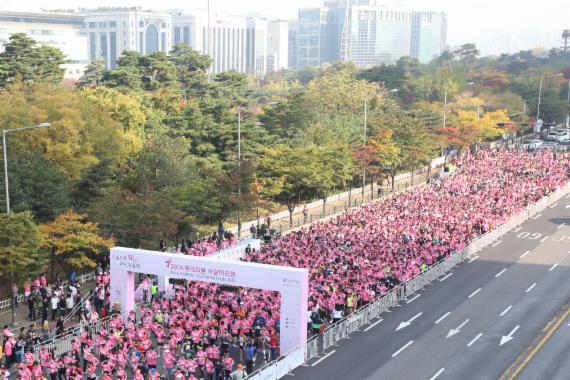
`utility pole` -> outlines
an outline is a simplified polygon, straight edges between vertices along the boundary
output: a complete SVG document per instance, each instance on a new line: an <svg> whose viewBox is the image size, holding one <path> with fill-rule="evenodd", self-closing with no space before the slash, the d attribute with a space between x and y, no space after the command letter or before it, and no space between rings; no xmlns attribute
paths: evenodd
<svg viewBox="0 0 570 380"><path fill-rule="evenodd" d="M445 87L444 98L444 105L443 122L443 127L447 126L446 125L447 104L448 87L446 83Z"/></svg>
<svg viewBox="0 0 570 380"><path fill-rule="evenodd" d="M363 147L366 148L367 142L367 117L368 119L367 110L368 106L367 105L367 99L365 99L364 104L364 126L363 143ZM364 201L365 188L366 180L366 169L364 166L362 176L362 200Z"/></svg>
<svg viewBox="0 0 570 380"><path fill-rule="evenodd" d="M539 88L538 106L537 111L537 121L540 120L540 115L541 99L542 91L543 81L543 77L541 77Z"/></svg>
<svg viewBox="0 0 570 380"><path fill-rule="evenodd" d="M239 108L238 111L238 168L238 196L241 208L241 182L242 178L241 173L241 108ZM241 230L242 226L241 217L241 211L238 207L238 237L241 237Z"/></svg>

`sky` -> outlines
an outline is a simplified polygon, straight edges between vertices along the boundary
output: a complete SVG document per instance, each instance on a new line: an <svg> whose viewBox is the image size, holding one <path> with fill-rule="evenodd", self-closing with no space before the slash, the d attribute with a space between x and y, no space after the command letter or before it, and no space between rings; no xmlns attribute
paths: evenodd
<svg viewBox="0 0 570 380"><path fill-rule="evenodd" d="M385 5L397 5L409 9L442 11L448 14L448 43L451 47L468 42L475 42L484 54L498 54L504 52L513 52L524 49L560 47L562 30L570 28L570 2L566 0L440 0L379 0ZM253 13L273 18L296 19L298 7L322 6L323 0L210 0L212 10L220 14L233 15L245 15ZM180 9L205 8L208 0L96 0L97 6L140 6L153 9ZM51 9L58 8L73 9L79 7L94 7L95 0L0 0L0 7L4 10L31 10L44 7Z"/></svg>

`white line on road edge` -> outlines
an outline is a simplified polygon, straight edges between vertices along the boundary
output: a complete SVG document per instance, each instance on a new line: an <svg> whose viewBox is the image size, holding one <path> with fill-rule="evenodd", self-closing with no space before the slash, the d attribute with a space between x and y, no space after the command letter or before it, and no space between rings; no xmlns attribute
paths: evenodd
<svg viewBox="0 0 570 380"><path fill-rule="evenodd" d="M471 263L479 258L479 256L475 256L469 260L468 263Z"/></svg>
<svg viewBox="0 0 570 380"><path fill-rule="evenodd" d="M409 342L393 354L392 355L393 359L395 357L403 351L412 344L413 344L414 341L409 341Z"/></svg>
<svg viewBox="0 0 570 380"><path fill-rule="evenodd" d="M520 256L521 260L523 258L531 252L532 251L528 250Z"/></svg>
<svg viewBox="0 0 570 380"><path fill-rule="evenodd" d="M471 347L483 334L484 333L479 333L476 337L467 344L467 347Z"/></svg>
<svg viewBox="0 0 570 380"><path fill-rule="evenodd" d="M500 240L498 241L491 245L494 247L495 247L502 243L502 240Z"/></svg>
<svg viewBox="0 0 570 380"><path fill-rule="evenodd" d="M565 222L564 222L558 226L557 229L561 229L564 225L565 227Z"/></svg>
<svg viewBox="0 0 570 380"><path fill-rule="evenodd" d="M543 238L542 238L540 242L542 243L548 239L550 237L548 235L546 236Z"/></svg>
<svg viewBox="0 0 570 380"><path fill-rule="evenodd" d="M332 351L328 353L324 356L312 364L310 365L314 367L324 360L336 352L336 350L332 350Z"/></svg>
<svg viewBox="0 0 570 380"><path fill-rule="evenodd" d="M526 291L526 293L529 293L536 285L536 283L533 283Z"/></svg>
<svg viewBox="0 0 570 380"><path fill-rule="evenodd" d="M504 268L504 269L500 271L500 272L495 275L495 278L497 278L501 276L501 275L507 271L507 268Z"/></svg>
<svg viewBox="0 0 570 380"><path fill-rule="evenodd" d="M556 208L554 207L558 206L559 202L556 202L549 207L551 208Z"/></svg>
<svg viewBox="0 0 570 380"><path fill-rule="evenodd" d="M560 263L555 263L548 271L550 272L554 270L559 264Z"/></svg>
<svg viewBox="0 0 570 380"><path fill-rule="evenodd" d="M500 315L500 317L503 317L512 307L513 306L508 306Z"/></svg>
<svg viewBox="0 0 570 380"><path fill-rule="evenodd" d="M366 332L373 328L381 322L384 320L382 319L379 320L362 331Z"/></svg>
<svg viewBox="0 0 570 380"><path fill-rule="evenodd" d="M448 312L445 314L436 321L435 320L435 324L438 324L439 323L444 319L452 313L450 312Z"/></svg>
<svg viewBox="0 0 570 380"><path fill-rule="evenodd" d="M430 378L430 380L434 380L438 378L436 377L440 377L438 376L440 375L444 372L445 368L441 368L437 373Z"/></svg>
<svg viewBox="0 0 570 380"><path fill-rule="evenodd" d="M408 304L412 302L421 296L421 294L417 294L417 295L410 299L411 300L406 301L407 305Z"/></svg>
<svg viewBox="0 0 570 380"><path fill-rule="evenodd" d="M450 273L448 274L438 281L442 282L444 281L448 278L454 274L452 273Z"/></svg>
<svg viewBox="0 0 570 380"><path fill-rule="evenodd" d="M478 289L472 293L472 294L468 296L468 298L472 298L474 296L482 290L480 287L479 289Z"/></svg>
<svg viewBox="0 0 570 380"><path fill-rule="evenodd" d="M531 218L535 219L538 219L542 214L543 213L540 213L538 214Z"/></svg>
<svg viewBox="0 0 570 380"><path fill-rule="evenodd" d="M522 228L523 227L519 226L517 228L512 231L515 232L516 232Z"/></svg>

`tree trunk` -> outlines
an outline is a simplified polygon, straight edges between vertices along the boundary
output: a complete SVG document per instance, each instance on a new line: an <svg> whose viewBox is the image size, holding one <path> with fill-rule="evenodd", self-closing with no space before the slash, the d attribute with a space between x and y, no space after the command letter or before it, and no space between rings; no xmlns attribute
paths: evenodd
<svg viewBox="0 0 570 380"><path fill-rule="evenodd" d="M352 190L352 184L353 183L349 182L349 197L348 202L349 206L351 204Z"/></svg>
<svg viewBox="0 0 570 380"><path fill-rule="evenodd" d="M374 199L374 187L375 177L373 174L371 177L371 199Z"/></svg>
<svg viewBox="0 0 570 380"><path fill-rule="evenodd" d="M322 197L323 201L322 213L323 217L324 217L326 213L326 204L327 196L324 196Z"/></svg>
<svg viewBox="0 0 570 380"><path fill-rule="evenodd" d="M395 178L396 172L395 170L390 173L391 177L392 187L391 185L392 189L392 192L394 192L395 188Z"/></svg>
<svg viewBox="0 0 570 380"><path fill-rule="evenodd" d="M52 247L51 252L51 283L54 283L55 281L55 247Z"/></svg>
<svg viewBox="0 0 570 380"><path fill-rule="evenodd" d="M289 201L287 205L289 213L289 219L290 225L292 228L293 224L293 216L294 206L296 206Z"/></svg>

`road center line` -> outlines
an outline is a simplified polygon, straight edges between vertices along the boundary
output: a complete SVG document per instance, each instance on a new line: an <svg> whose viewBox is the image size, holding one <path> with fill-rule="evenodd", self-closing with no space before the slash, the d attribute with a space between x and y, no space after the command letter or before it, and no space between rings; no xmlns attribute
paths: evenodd
<svg viewBox="0 0 570 380"><path fill-rule="evenodd" d="M521 260L523 258L531 252L532 251L528 250L520 256Z"/></svg>
<svg viewBox="0 0 570 380"><path fill-rule="evenodd" d="M502 243L502 240L500 240L498 241L491 245L494 247L495 247Z"/></svg>
<svg viewBox="0 0 570 380"><path fill-rule="evenodd" d="M560 263L555 263L548 271L550 272L554 270L559 264Z"/></svg>
<svg viewBox="0 0 570 380"><path fill-rule="evenodd" d="M438 378L445 370L445 368L441 368L438 372L431 377L430 380L434 380Z"/></svg>
<svg viewBox="0 0 570 380"><path fill-rule="evenodd" d="M474 296L482 290L483 289L479 288L478 289L468 296L468 298L472 298Z"/></svg>
<svg viewBox="0 0 570 380"><path fill-rule="evenodd" d="M332 350L332 351L328 353L324 356L312 364L310 365L313 367L317 365L324 360L336 352L336 350Z"/></svg>
<svg viewBox="0 0 570 380"><path fill-rule="evenodd" d="M435 320L435 324L438 324L448 316L452 313L450 312L448 312L446 313L436 321Z"/></svg>
<svg viewBox="0 0 570 380"><path fill-rule="evenodd" d="M512 307L513 306L508 306L502 313L501 311L500 317L503 317Z"/></svg>
<svg viewBox="0 0 570 380"><path fill-rule="evenodd" d="M444 281L448 278L454 274L452 273L450 273L448 274L438 281L442 282Z"/></svg>
<svg viewBox="0 0 570 380"><path fill-rule="evenodd" d="M526 293L529 293L536 285L536 283L533 283L526 291Z"/></svg>
<svg viewBox="0 0 570 380"><path fill-rule="evenodd" d="M497 278L501 276L501 275L507 271L507 268L504 268L504 269L500 271L500 272L495 275L495 278Z"/></svg>
<svg viewBox="0 0 570 380"><path fill-rule="evenodd" d="M378 321L369 326L362 331L366 332L373 328L381 322L383 321L383 319L379 319Z"/></svg>
<svg viewBox="0 0 570 380"><path fill-rule="evenodd" d="M421 296L421 294L417 294L417 295L410 299L411 300L406 301L407 305L408 304L412 302Z"/></svg>
<svg viewBox="0 0 570 380"><path fill-rule="evenodd" d="M468 346L466 347L471 347L483 334L484 333L480 333L466 345Z"/></svg>
<svg viewBox="0 0 570 380"><path fill-rule="evenodd" d="M539 241L542 243L548 239L549 237L549 235L546 236Z"/></svg>
<svg viewBox="0 0 570 380"><path fill-rule="evenodd" d="M412 344L413 344L414 341L410 341L407 343L401 348L393 354L392 355L393 359L395 357L403 351Z"/></svg>
<svg viewBox="0 0 570 380"><path fill-rule="evenodd" d="M468 261L470 263L471 263L479 258L479 256L475 255L477 256L475 256Z"/></svg>

